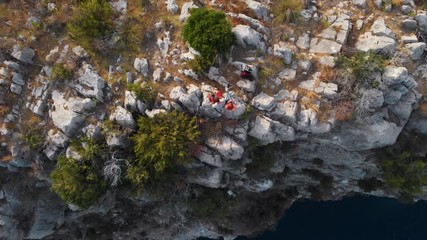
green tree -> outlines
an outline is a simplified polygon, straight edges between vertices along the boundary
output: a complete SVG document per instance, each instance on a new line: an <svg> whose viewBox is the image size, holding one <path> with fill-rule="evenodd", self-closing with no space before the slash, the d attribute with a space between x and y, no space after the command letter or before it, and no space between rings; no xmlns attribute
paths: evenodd
<svg viewBox="0 0 427 240"><path fill-rule="evenodd" d="M405 197L411 198L415 195L422 193L422 187L427 185L427 177L426 173L427 169L427 164L421 160L414 160L409 152L403 152L400 156L392 158L387 159L382 162L382 168L384 172L384 179L387 185L391 187L399 190L401 194Z"/></svg>
<svg viewBox="0 0 427 240"><path fill-rule="evenodd" d="M197 141L200 134L199 128L196 123L196 118L187 116L185 113L179 113L175 111L167 114L163 113L157 115L153 118L140 117L138 120L138 132L132 138L134 145L134 150L136 158L129 161L130 165L127 171L127 178L134 184L138 186L146 182L152 177L161 176L165 170L169 169L177 164L185 162L188 158L188 145Z"/></svg>
<svg viewBox="0 0 427 240"><path fill-rule="evenodd" d="M105 160L104 155L105 149L102 144L97 143L93 140L89 139L84 139L80 141L74 141L72 144L73 150L77 151L81 158L79 159L68 158L64 156L57 157L57 163L54 170L51 172L50 177L52 181L52 185L51 190L58 194L65 202L74 204L80 207L86 208L95 202L98 198L104 194L107 188L107 184L101 174L101 161Z"/></svg>
<svg viewBox="0 0 427 240"><path fill-rule="evenodd" d="M59 64L55 64L52 68L52 71L50 79L53 80L66 80L71 78L72 76L72 72L68 69L62 64L58 63Z"/></svg>
<svg viewBox="0 0 427 240"><path fill-rule="evenodd" d="M27 127L23 129L22 134L22 139L25 144L31 149L33 150L37 150L42 147L44 139L43 138L43 133L41 128L37 126L36 127L32 126L34 127Z"/></svg>
<svg viewBox="0 0 427 240"><path fill-rule="evenodd" d="M212 61L220 52L228 50L234 42L234 36L231 29L231 25L227 19L225 14L214 10L210 10L203 8L197 8L190 11L191 14L186 23L183 30L183 38L195 49L200 52L202 56L209 61Z"/></svg>
<svg viewBox="0 0 427 240"><path fill-rule="evenodd" d="M85 0L87 1L82 1L75 11L71 19L67 25L70 34L73 38L77 40L84 46L89 48L95 39L99 39L108 35L113 29L113 12L107 0Z"/></svg>

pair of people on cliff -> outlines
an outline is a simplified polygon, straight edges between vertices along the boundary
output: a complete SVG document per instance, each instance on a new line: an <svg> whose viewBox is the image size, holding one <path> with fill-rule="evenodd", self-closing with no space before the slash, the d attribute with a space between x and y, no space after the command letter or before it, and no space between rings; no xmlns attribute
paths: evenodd
<svg viewBox="0 0 427 240"><path fill-rule="evenodd" d="M226 90L225 103L224 108L231 111L235 109L236 107L235 103L229 91L228 86L224 89ZM214 93L210 94L208 98L212 105L217 104L221 101L224 97L222 92L218 90L216 93ZM249 65L245 65L247 66L241 72L240 76L244 79L253 80L252 71L251 67Z"/></svg>
<svg viewBox="0 0 427 240"><path fill-rule="evenodd" d="M225 91L226 89L225 98L222 92L220 91L219 90L214 93L211 93L208 97L208 99L212 105L218 104L219 103L223 100L225 99L224 109L231 111L235 109L236 107L235 103L229 91L228 86L227 88L226 86Z"/></svg>

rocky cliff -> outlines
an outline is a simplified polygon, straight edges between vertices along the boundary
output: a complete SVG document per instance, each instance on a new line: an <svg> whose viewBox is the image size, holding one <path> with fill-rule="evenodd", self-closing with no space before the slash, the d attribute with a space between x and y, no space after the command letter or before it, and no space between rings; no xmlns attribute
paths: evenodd
<svg viewBox="0 0 427 240"><path fill-rule="evenodd" d="M111 53L108 68L99 63L97 56L66 37L50 43L33 28L53 17L54 11L67 11L67 4L51 2L46 5L24 6L28 22L21 26L27 31L18 37L6 35L1 38L0 67L0 239L193 239L201 237L232 239L238 235L253 235L273 226L291 204L298 199L334 200L352 194L399 197L399 191L385 184L380 157L384 147L391 146L401 149L417 141L418 147L410 148L421 158L426 157L427 114L426 101L427 73L426 54L427 14L411 0L404 0L396 4L381 0L327 1L306 0L295 23L277 24L272 9L278 1L256 0L186 2L169 0L151 3L153 9L166 12L169 18L155 17L141 50L130 56ZM77 160L78 156L69 145L71 140L81 136L105 140L109 148L109 158L113 159L129 150L129 137L134 133L138 116L152 118L161 112L182 111L197 116L205 137L194 155L194 161L179 167L169 181L135 191L125 184L110 188L95 204L86 209L65 203L50 190L51 182L49 176L60 154ZM179 35L180 25L189 17L189 9L203 6L225 12L232 23L236 44L205 73L197 73L186 64L199 53L183 42ZM371 64L368 52L386 58L381 69L362 69L366 76L354 76L338 59L352 59L355 53L366 53L361 61ZM224 108L225 100L213 105L207 100L210 94L228 86L237 108L230 112ZM158 92L153 101L144 101L131 89L126 89L126 84L154 84ZM110 2L119 23L131 12L132 1L121 0ZM58 63L67 66L73 75L61 81L53 81ZM33 148L25 137L30 132L41 132L40 144ZM247 65L253 69L254 80L240 79L240 73ZM120 131L104 131L102 125L107 120L118 124ZM117 34L107 41L107 45L118 44ZM13 20L8 20L2 30L13 29ZM415 195L414 199L427 198L425 191ZM46 33L52 40L55 34Z"/></svg>

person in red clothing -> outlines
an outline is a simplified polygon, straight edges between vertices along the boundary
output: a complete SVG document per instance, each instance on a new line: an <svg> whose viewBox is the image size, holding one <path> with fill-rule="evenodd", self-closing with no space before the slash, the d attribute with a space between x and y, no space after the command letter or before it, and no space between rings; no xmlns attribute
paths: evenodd
<svg viewBox="0 0 427 240"><path fill-rule="evenodd" d="M224 106L225 109L231 111L233 111L235 108L236 107L233 100L231 99L229 100L227 100Z"/></svg>
<svg viewBox="0 0 427 240"><path fill-rule="evenodd" d="M216 93L213 93L208 96L208 99L212 104L219 103L220 99L224 98L223 97L223 95L221 91L217 91Z"/></svg>
<svg viewBox="0 0 427 240"><path fill-rule="evenodd" d="M241 72L240 76L244 79L252 80L252 69L247 65L243 71Z"/></svg>

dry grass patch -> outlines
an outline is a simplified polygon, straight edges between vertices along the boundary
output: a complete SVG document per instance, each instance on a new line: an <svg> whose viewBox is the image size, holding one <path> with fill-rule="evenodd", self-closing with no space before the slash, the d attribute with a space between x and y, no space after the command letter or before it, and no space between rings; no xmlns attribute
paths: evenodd
<svg viewBox="0 0 427 240"><path fill-rule="evenodd" d="M337 101L337 102L334 108L335 110L335 119L338 121L347 121L352 119L353 118L354 110L354 105L353 101L349 100L345 100L344 99Z"/></svg>

